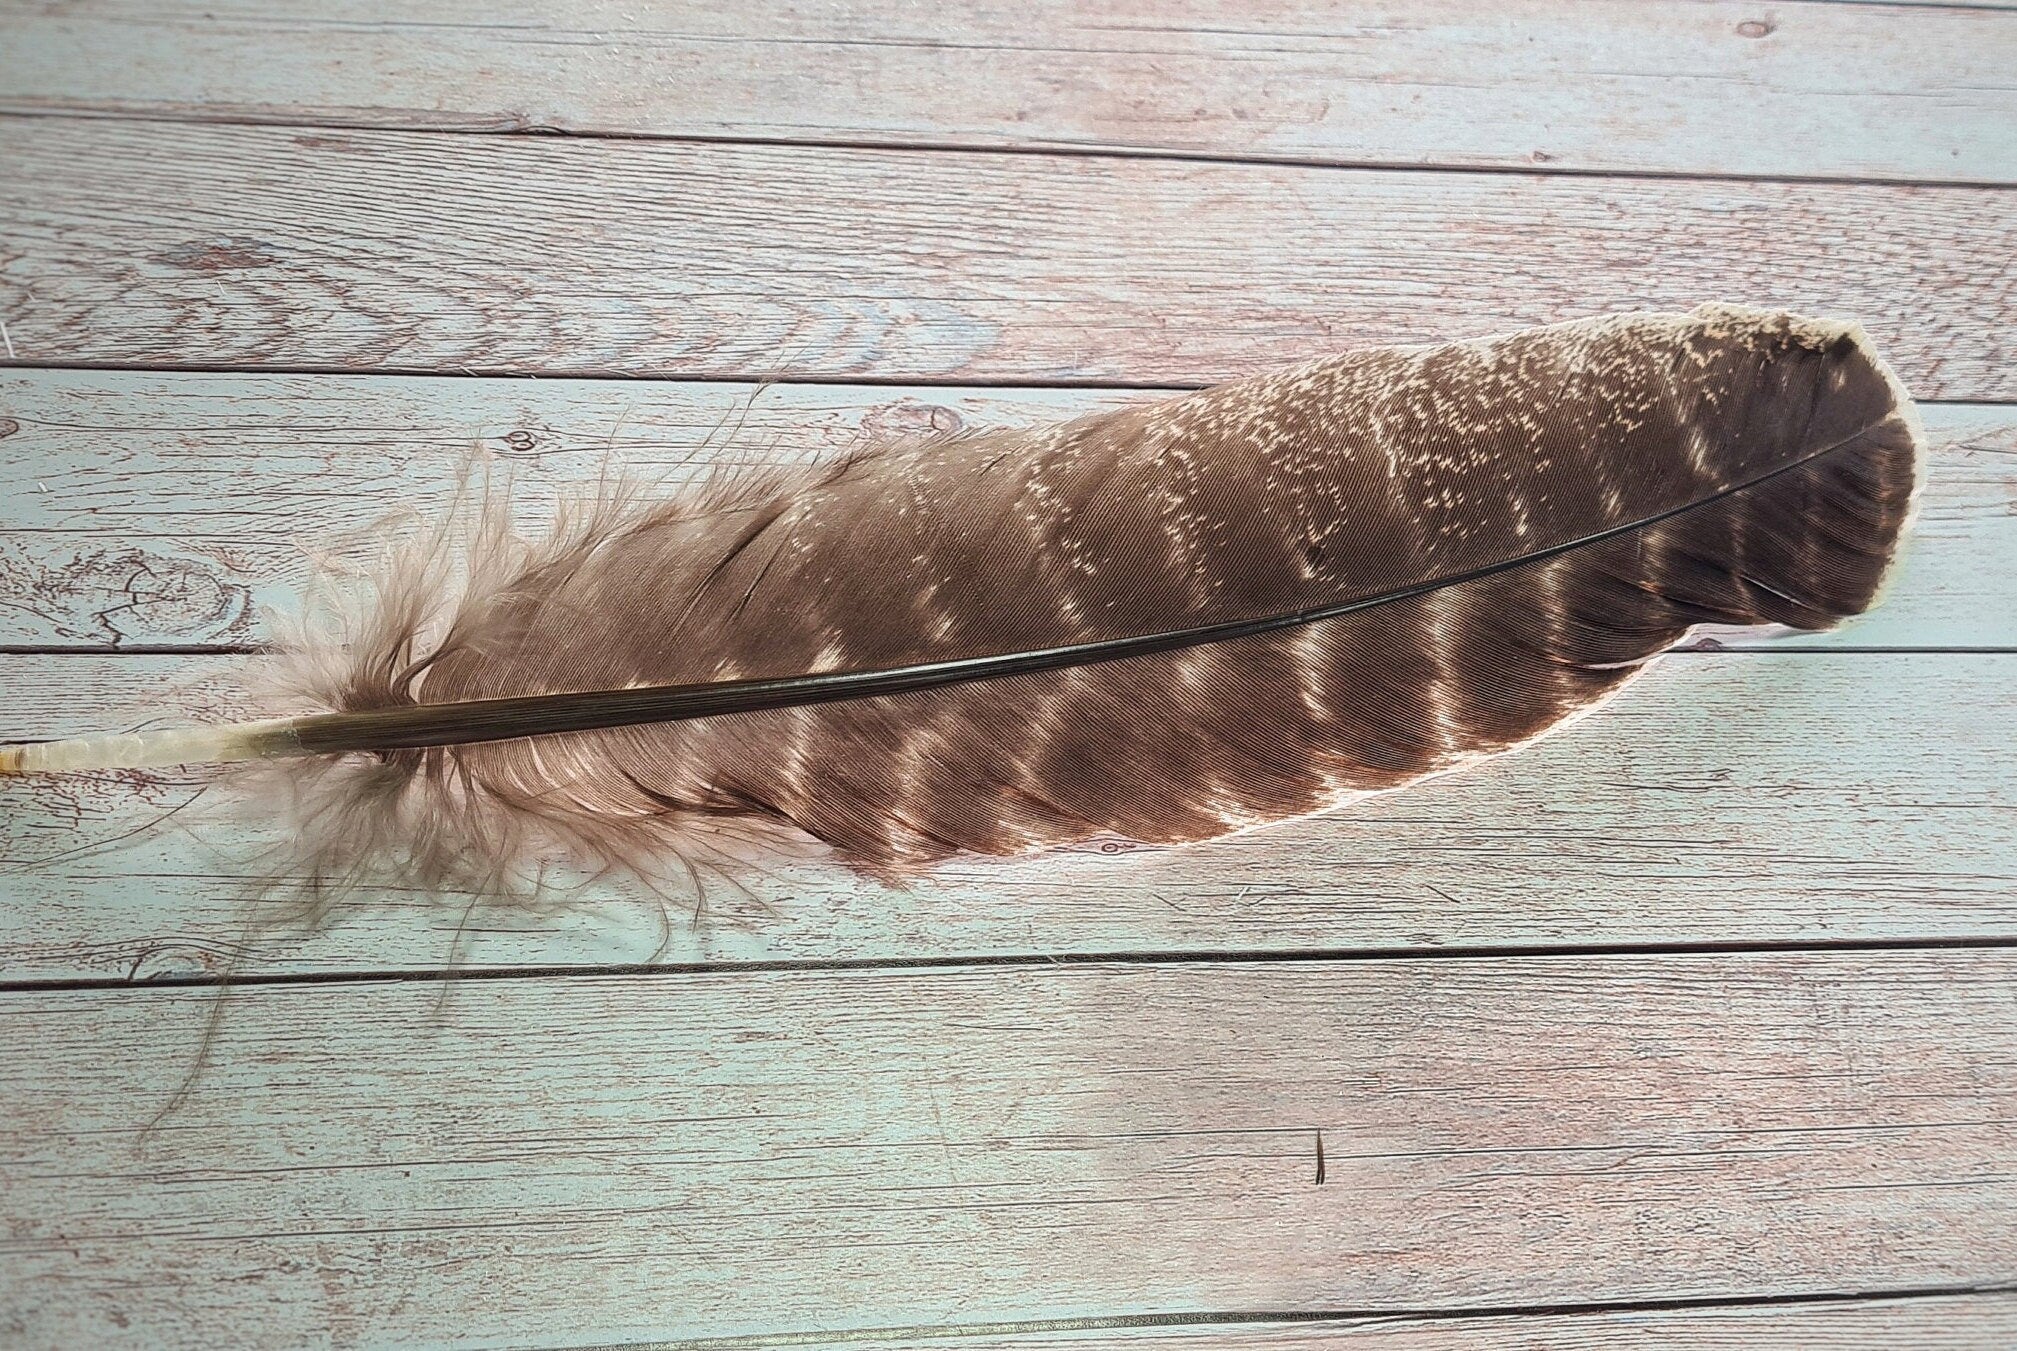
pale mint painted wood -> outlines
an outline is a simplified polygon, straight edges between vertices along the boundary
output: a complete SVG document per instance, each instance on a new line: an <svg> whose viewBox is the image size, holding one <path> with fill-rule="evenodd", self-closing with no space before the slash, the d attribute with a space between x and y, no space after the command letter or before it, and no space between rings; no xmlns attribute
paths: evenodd
<svg viewBox="0 0 2017 1351"><path fill-rule="evenodd" d="M1757 1307L1741 1306L1677 1310L1423 1318L1369 1317L1251 1323L1191 1323L1172 1326L1021 1329L946 1338L928 1335L877 1337L871 1344L896 1351L1198 1351L1505 1351L1747 1351L1974 1351L2017 1344L2017 1295L1992 1294Z"/></svg>
<svg viewBox="0 0 2017 1351"><path fill-rule="evenodd" d="M0 370L0 646L242 645L272 636L262 611L295 608L318 559L366 567L387 533L413 527L394 512L444 512L460 473L481 454L500 483L508 478L528 529L539 529L559 496L580 491L610 467L674 489L714 469L800 462L840 453L871 438L927 436L982 426L1032 425L1167 394L1159 391L769 386L612 382ZM1777 646L2017 647L2017 566L2017 490L2017 408L1933 405L1924 410L1935 453L1921 516L1881 608L1833 633L1770 639ZM1758 635L1731 632L1718 641L1756 643Z"/></svg>
<svg viewBox="0 0 2017 1351"><path fill-rule="evenodd" d="M1578 315L1730 299L1861 318L1919 398L2017 400L2017 192L1868 185L1638 180L1359 170L1158 160L324 131L25 117L0 121L0 310L21 363L155 366L970 382L1203 383L1356 345L1472 336Z"/></svg>
<svg viewBox="0 0 2017 1351"><path fill-rule="evenodd" d="M1601 714L1522 756L1350 812L1192 850L1082 851L1009 866L960 862L904 893L791 859L693 921L604 888L567 915L497 914L386 894L312 938L247 940L246 833L201 818L187 773L0 785L0 981L1 1204L0 1344L576 1345L739 1332L825 1346L852 1328L887 1346L1497 1347L1994 1346L2016 1338L2009 1298L1071 1334L1034 1325L1143 1315L1496 1308L2017 1284L2017 956L2006 950L1429 959L1448 947L2010 939L2017 914L2017 654L1844 651L1843 647L2009 645L2012 425L2008 406L1929 409L1940 442L1923 529L1886 608L1818 653L1672 656ZM2017 198L1973 189L1578 177L1574 172L2009 182L2010 16L1994 6L1684 3L1253 7L1222 0L1046 13L977 0L940 11L873 0L750 11L538 1L505 17L450 0L426 8L0 3L0 110L367 125L371 130L0 119L0 321L22 363L1074 383L1085 390L777 389L708 457L791 457L871 431L1035 418L1128 396L1101 386L1199 383L1354 343L1453 337L1600 310L1724 297L1862 316L1922 398L2016 400ZM747 391L633 384L11 372L0 374L0 643L243 642L313 548L397 503L438 501L441 468L476 440L519 468L535 508L600 454L691 473L708 416ZM242 660L0 656L0 737L233 712ZM431 972L452 956L482 968L676 960L731 964L704 972L236 987L208 1071L156 1134L137 1132L180 1081L214 1007L210 989L50 989L74 977ZM1379 959L811 972L733 969L741 961L1291 952L1385 952ZM502 123L729 141L711 146L399 134ZM1095 156L849 149L832 143L1094 150Z"/></svg>
<svg viewBox="0 0 2017 1351"><path fill-rule="evenodd" d="M620 135L1192 154L1329 163L1995 182L2017 179L2017 16L1982 9L1647 0L1318 4L1305 0L1134 0L1084 7L978 0L926 6L883 0L718 5L696 1L542 0L503 13L476 0L439 0L418 10L378 0L236 0L93 1L0 7L0 48L10 52L0 110L110 112L132 116L466 130L548 129Z"/></svg>
<svg viewBox="0 0 2017 1351"><path fill-rule="evenodd" d="M200 770L0 781L0 859L19 866L0 873L0 977L23 981L209 973L408 970L613 963L945 958L1053 953L1407 951L1504 946L2017 937L2017 759L2008 752L2017 713L2017 654L1682 654L1667 657L1605 708L1522 753L1346 810L1182 850L1098 845L1017 862L957 859L901 891L858 879L820 858L770 858L743 895L714 879L699 920L681 883L668 901L607 883L563 890L567 905L532 914L401 892L370 894L313 937L282 929L248 942L247 923L291 899L285 887L264 907L246 859L277 839L271 800L253 802L250 827L211 812L221 793L190 805L205 780ZM0 673L0 739L123 728L143 719L208 720L236 714L243 659L8 657Z"/></svg>
<svg viewBox="0 0 2017 1351"><path fill-rule="evenodd" d="M961 1325L1173 1311L1405 1310L1896 1290L2009 1282L2017 1257L2017 953L1953 951L1008 968L511 980L343 983L239 989L224 1006L210 1065L155 1134L138 1133L180 1081L212 1009L213 990L30 991L0 995L10 1053L0 1062L0 1210L7 1234L0 1302L21 1346L214 1346L220 1328L244 1328L265 1345L560 1345L713 1335ZM1323 1131L1327 1181L1314 1182L1317 1131Z"/></svg>

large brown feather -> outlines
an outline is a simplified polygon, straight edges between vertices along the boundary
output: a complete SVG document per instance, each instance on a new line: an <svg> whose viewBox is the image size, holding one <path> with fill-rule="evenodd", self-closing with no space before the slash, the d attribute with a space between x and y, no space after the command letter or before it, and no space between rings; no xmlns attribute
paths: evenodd
<svg viewBox="0 0 2017 1351"><path fill-rule="evenodd" d="M1102 834L1185 842L1323 809L1518 746L1603 699L1697 623L1827 626L1870 605L1908 517L1922 448L1909 400L1854 326L1725 306L1682 315L1628 315L1431 348L1360 351L1184 397L1034 431L1002 431L868 451L829 468L593 511L539 545L486 535L456 586L438 549L412 550L347 640L299 653L304 698L343 717L243 737L380 750L282 763L310 876L337 881L394 870L426 884L502 888L520 866L559 852L651 870L737 817L798 828L870 871L897 874L957 851L1012 855ZM1153 636L1358 605L1352 612L1154 653L891 694L553 734L605 691L900 668ZM504 717L474 701L582 693ZM418 723L461 745L401 740Z"/></svg>
<svg viewBox="0 0 2017 1351"><path fill-rule="evenodd" d="M405 597L320 690L335 710L886 667L1079 643L1319 608L1467 575L1603 535L1594 543L1380 606L1258 637L906 694L555 736L393 752L322 784L315 805L335 856L398 843L423 870L457 874L459 848L501 862L558 843L594 857L633 859L683 847L697 822L744 814L792 824L876 872L900 872L957 851L1012 855L1105 833L1158 842L1192 841L1329 807L1517 746L1604 698L1697 623L1827 626L1871 604L1910 507L1920 451L1909 404L1856 329L1781 315L1712 306L1687 315L1628 315L1431 348L1355 352L1169 401L1031 432L1003 431L868 452L829 469L636 509L476 578L430 647L424 581L392 589Z"/></svg>

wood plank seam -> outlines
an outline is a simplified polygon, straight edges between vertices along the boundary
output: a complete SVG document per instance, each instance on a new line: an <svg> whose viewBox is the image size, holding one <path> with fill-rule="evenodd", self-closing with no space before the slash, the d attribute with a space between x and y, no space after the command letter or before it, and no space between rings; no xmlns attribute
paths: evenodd
<svg viewBox="0 0 2017 1351"><path fill-rule="evenodd" d="M932 1343L979 1337L1026 1337L1033 1334L1100 1332L1172 1332L1211 1329L1229 1330L1259 1325L1306 1326L1349 1322L1356 1329L1407 1324L1464 1324L1506 1319L1584 1318L1621 1314L1650 1314L1753 1309L1795 1310L1820 1306L1845 1306L1967 1299L2017 1294L2016 1285L1938 1286L1880 1291L1519 1305L1403 1310L1247 1311L1197 1311L1150 1315L1120 1314L968 1324L899 1325L839 1332L806 1331L571 1346L563 1351L757 1351L797 1346L885 1343L906 1339Z"/></svg>
<svg viewBox="0 0 2017 1351"><path fill-rule="evenodd" d="M756 147L810 151L856 151L933 156L961 155L1106 160L1135 160L1211 166L1286 167L1360 172L1468 175L1683 183L1784 184L1954 190L2017 190L2017 184L2006 178L1921 178L1876 174L1762 173L1470 164L1422 165L1367 158L1296 156L1168 150L1149 147L1006 146L980 141L949 140L927 144L892 139L636 133L573 130L559 127L490 127L388 126L381 122L324 117L253 118L130 112L94 108L28 109L0 107L0 119L96 119L140 124L374 132L392 130L408 134L618 144L629 142L667 145ZM150 366L106 363L47 366L51 369L102 370L156 369ZM271 367L261 369L298 374L341 373L345 368ZM382 367L382 373L453 374L427 368ZM174 369L203 373L207 368L181 364ZM1022 387L1044 387L1029 381L1015 381ZM918 383L895 378L885 383ZM1167 387L1143 383L1143 389Z"/></svg>
<svg viewBox="0 0 2017 1351"><path fill-rule="evenodd" d="M995 969L1136 966L1445 962L1721 955L1947 952L2017 949L2017 936L1984 935L1969 937L1696 941L1448 946L1429 949L1357 948L1050 951L1026 954L953 954L851 958L582 964L578 965L383 968L366 971L259 972L126 978L0 979L0 993L158 990L313 986L528 981L587 977L642 978L735 974L806 974L856 972L956 972Z"/></svg>

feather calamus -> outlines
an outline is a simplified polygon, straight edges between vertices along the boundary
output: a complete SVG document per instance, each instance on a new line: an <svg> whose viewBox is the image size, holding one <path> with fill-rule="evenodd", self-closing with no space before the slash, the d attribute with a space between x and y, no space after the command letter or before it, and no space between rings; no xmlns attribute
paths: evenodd
<svg viewBox="0 0 2017 1351"><path fill-rule="evenodd" d="M310 714L255 724L8 748L0 770L266 757L294 800L306 866L322 877L388 867L430 884L464 884L554 855L644 867L730 816L794 826L872 872L899 874L957 852L1014 855L1099 835L1182 843L1324 809L1520 746L1601 700L1698 623L1828 626L1872 604L1910 512L1923 445L1909 398L1854 325L1713 305L1686 315L1630 314L1433 347L1357 351L1186 396L1031 431L991 431L872 449L834 464L586 514L544 542L481 541L455 581L437 549L409 549L344 640L291 655Z"/></svg>

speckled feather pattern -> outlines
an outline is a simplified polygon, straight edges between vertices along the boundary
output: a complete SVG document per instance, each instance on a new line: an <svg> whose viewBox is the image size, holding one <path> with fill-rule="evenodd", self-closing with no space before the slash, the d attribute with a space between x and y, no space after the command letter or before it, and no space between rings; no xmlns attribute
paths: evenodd
<svg viewBox="0 0 2017 1351"><path fill-rule="evenodd" d="M1826 626L1871 604L1910 508L1920 450L1909 404L1857 329L1771 313L1710 306L1688 315L1627 315L1430 348L1357 351L1175 399L1050 427L878 447L835 466L617 510L565 539L483 567L423 644L426 581L391 580L412 615L377 627L312 682L332 709L900 665L1080 642L1313 608L1449 577L1677 510L1826 449L1799 469L1645 527L1496 575L1292 630L1143 658L814 707L395 754L353 768L312 815L360 837L355 848L450 858L459 831L495 871L549 848L620 862L683 849L697 825L745 816L794 827L876 873L899 874L958 851L1012 855L1100 835L1189 842L1331 807L1517 746L1599 701L1697 622Z"/></svg>

